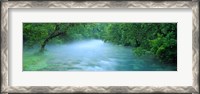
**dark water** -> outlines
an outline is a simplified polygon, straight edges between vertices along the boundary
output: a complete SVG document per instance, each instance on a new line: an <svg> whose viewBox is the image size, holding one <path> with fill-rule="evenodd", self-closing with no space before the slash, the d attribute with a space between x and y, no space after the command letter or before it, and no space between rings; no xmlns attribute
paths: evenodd
<svg viewBox="0 0 200 94"><path fill-rule="evenodd" d="M49 58L46 62L47 66L43 68L42 68L38 70L45 71L159 71L157 70L164 71L172 71L176 70L176 66L164 64L161 63L156 59L152 56L148 56L140 57L135 56L132 51L132 49L133 48L116 45L110 43L106 43L101 40L87 40L83 41L80 41L67 44L63 45L57 45L47 46L48 51L48 54L51 54L51 58Z"/></svg>

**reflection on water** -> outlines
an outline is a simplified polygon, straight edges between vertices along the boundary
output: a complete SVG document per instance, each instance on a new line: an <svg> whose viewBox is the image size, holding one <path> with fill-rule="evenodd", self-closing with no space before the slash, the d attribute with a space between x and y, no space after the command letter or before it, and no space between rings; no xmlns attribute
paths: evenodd
<svg viewBox="0 0 200 94"><path fill-rule="evenodd" d="M46 62L47 66L39 70L48 71L154 71L158 70L165 71L165 70L169 71L176 70L176 67L172 65L163 64L151 56L139 57L138 57L134 55L131 47L127 47L116 45L110 43L106 43L101 40L97 40L93 39L95 40L76 41L78 42L69 43L64 45L49 45L46 47L48 50L47 52L52 55Z"/></svg>

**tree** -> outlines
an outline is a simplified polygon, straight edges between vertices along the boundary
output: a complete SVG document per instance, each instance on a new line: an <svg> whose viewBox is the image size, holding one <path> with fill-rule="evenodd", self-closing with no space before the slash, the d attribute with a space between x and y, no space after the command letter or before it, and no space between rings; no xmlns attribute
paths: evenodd
<svg viewBox="0 0 200 94"><path fill-rule="evenodd" d="M40 52L43 52L45 48L45 46L49 41L50 40L56 37L65 33L64 31L60 31L60 26L61 25L57 24L56 23L55 30L50 34L49 35L44 41L41 45Z"/></svg>
<svg viewBox="0 0 200 94"><path fill-rule="evenodd" d="M24 43L26 43L29 47L33 47L32 46L37 44L41 45L40 50L41 52L44 51L45 46L48 42L50 40L64 33L65 32L60 31L59 32L60 28L59 24L49 23L27 23L22 25L24 25L23 31L24 29L23 37L24 35L23 39L24 37Z"/></svg>

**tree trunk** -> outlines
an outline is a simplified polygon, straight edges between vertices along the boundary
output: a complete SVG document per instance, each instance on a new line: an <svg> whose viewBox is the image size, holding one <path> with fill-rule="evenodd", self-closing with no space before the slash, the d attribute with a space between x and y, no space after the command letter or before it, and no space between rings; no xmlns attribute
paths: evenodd
<svg viewBox="0 0 200 94"><path fill-rule="evenodd" d="M45 39L45 40L42 44L40 50L40 52L43 52L45 48L46 43L50 40L49 39Z"/></svg>
<svg viewBox="0 0 200 94"><path fill-rule="evenodd" d="M56 32L53 32L50 36L45 39L41 46L40 51L41 52L43 52L45 49L45 47L49 40L50 40L60 35L64 34L64 32L58 32L60 31Z"/></svg>
<svg viewBox="0 0 200 94"><path fill-rule="evenodd" d="M55 28L54 32L51 33L44 41L41 45L40 50L40 52L43 52L45 49L46 44L50 41L48 40L50 40L56 37L65 33L66 32L61 32L60 30L59 23L57 23ZM70 27L72 27L78 24L74 23L71 23Z"/></svg>
<svg viewBox="0 0 200 94"><path fill-rule="evenodd" d="M64 32L60 32L59 29L60 31L59 24L56 24L56 26L54 32L51 33L44 41L41 45L40 52L43 52L45 49L45 47L49 40L50 40L62 34L64 34Z"/></svg>

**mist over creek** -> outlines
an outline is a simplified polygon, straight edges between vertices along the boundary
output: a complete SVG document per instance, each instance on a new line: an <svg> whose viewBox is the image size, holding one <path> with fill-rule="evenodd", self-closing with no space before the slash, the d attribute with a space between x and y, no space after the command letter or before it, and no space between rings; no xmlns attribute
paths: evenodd
<svg viewBox="0 0 200 94"><path fill-rule="evenodd" d="M29 66L24 66L23 70L28 71L173 71L177 68L173 65L160 63L155 57L148 55L140 57L137 56L133 54L133 49L130 47L122 46L102 41L103 40L94 39L90 39L92 40L87 40L77 41L70 43L58 45L47 45L46 47L46 51L41 55L36 54L36 51L38 51L38 48L26 49L24 49L23 56L23 63L30 63ZM32 63L29 62L31 61Z"/></svg>

